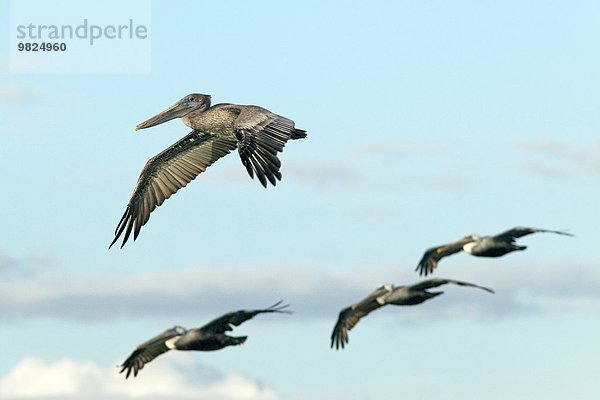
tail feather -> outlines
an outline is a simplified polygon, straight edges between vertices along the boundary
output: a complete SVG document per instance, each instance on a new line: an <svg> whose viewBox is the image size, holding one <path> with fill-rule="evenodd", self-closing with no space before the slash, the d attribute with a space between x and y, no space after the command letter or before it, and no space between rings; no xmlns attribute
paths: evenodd
<svg viewBox="0 0 600 400"><path fill-rule="evenodd" d="M444 292L442 291L431 292L429 291L424 291L426 299L430 299L438 296L444 294Z"/></svg>
<svg viewBox="0 0 600 400"><path fill-rule="evenodd" d="M242 336L238 337L236 337L232 338L236 340L234 340L234 345L240 345L244 343L247 339L247 336Z"/></svg>

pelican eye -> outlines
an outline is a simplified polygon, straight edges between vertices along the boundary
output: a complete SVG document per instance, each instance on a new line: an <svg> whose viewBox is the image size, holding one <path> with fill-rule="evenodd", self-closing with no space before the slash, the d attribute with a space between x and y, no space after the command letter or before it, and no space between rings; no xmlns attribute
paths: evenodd
<svg viewBox="0 0 600 400"><path fill-rule="evenodd" d="M194 97L190 97L189 96L188 101L195 101L195 98Z"/></svg>

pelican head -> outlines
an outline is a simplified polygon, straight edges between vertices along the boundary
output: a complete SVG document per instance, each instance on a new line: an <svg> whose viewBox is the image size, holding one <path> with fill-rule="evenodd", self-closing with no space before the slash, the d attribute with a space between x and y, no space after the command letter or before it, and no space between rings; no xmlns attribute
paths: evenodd
<svg viewBox="0 0 600 400"><path fill-rule="evenodd" d="M382 289L388 292L390 292L394 289L393 284L389 283L382 283L377 289L377 290Z"/></svg>
<svg viewBox="0 0 600 400"><path fill-rule="evenodd" d="M178 325L174 327L175 331L178 335L183 335L187 331L181 326Z"/></svg>
<svg viewBox="0 0 600 400"><path fill-rule="evenodd" d="M479 241L480 237L475 233L471 233L473 234L468 235L463 238L464 240Z"/></svg>
<svg viewBox="0 0 600 400"><path fill-rule="evenodd" d="M203 111L209 108L211 103L211 96L202 94L189 94L167 109L147 120L136 126L135 130L143 129L155 126L176 118L181 118L193 111Z"/></svg>

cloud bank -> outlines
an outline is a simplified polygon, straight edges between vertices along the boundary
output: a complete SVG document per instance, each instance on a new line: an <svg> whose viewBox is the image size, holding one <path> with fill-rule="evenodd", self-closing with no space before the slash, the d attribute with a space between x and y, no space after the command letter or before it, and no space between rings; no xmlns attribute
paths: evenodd
<svg viewBox="0 0 600 400"><path fill-rule="evenodd" d="M5 104L23 105L31 102L35 102L43 98L42 92L36 89L18 84L6 84L0 87L0 103Z"/></svg>
<svg viewBox="0 0 600 400"><path fill-rule="evenodd" d="M330 318L342 308L359 300L381 283L410 284L423 279L412 272L412 267L378 267L329 270L303 267L259 268L210 268L196 267L157 273L135 273L119 275L79 276L32 276L0 283L0 321L26 319L49 318L82 322L165 317L173 318L203 315L209 318L233 309L266 307L281 299L291 304L295 318L311 319ZM440 289L448 293L435 301L435 316L430 315L432 308L410 307L402 314L424 320L459 314L476 318L505 317L525 313L600 312L600 269L594 266L577 264L561 265L518 266L504 260L493 260L474 265L442 265L433 277L451 277L494 288L497 295L478 294L471 289L446 286Z"/></svg>
<svg viewBox="0 0 600 400"><path fill-rule="evenodd" d="M596 140L585 143L576 143L572 141L543 138L538 139L532 139L520 142L515 145L517 149L534 156L540 159L528 159L522 166L523 170L547 177L556 178L566 178L570 176L579 176L597 178L600 174L600 141Z"/></svg>
<svg viewBox="0 0 600 400"><path fill-rule="evenodd" d="M149 400L191 399L232 400L277 400L281 397L271 388L240 373L223 374L216 370L198 363L191 356L181 355L176 360L167 358L145 370L136 378L127 380L116 372L116 368L102 367L92 363L68 359L64 359L51 364L37 358L25 357L0 380L0 397L4 400L29 399L99 400L103 399L120 400L134 399Z"/></svg>

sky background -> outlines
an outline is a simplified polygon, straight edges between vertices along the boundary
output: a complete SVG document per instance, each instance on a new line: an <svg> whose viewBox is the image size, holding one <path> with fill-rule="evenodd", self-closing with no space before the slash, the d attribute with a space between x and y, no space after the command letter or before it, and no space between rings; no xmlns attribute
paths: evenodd
<svg viewBox="0 0 600 400"><path fill-rule="evenodd" d="M524 1L216 2L139 2L140 12L150 13L151 73L128 74L17 74L9 72L8 1L2 0L0 24L5 40L0 41L0 170L3 174L0 216L0 399L209 399L228 400L373 399L388 395L419 399L597 399L600 371L600 273L599 269L600 127L600 5L593 1L547 2ZM250 179L235 153L221 159L155 211L137 240L120 249L107 249L145 161L189 132L179 120L135 133L133 127L192 92L211 94L214 103L256 104L294 120L309 137L289 143L281 155L283 180L266 190ZM570 230L575 238L540 233L519 240L530 249L493 260L458 254L443 261L434 276L464 280L495 288L495 295L467 288L444 287L445 295L417 307L387 307L372 314L350 332L350 345L343 351L329 350L329 337L339 310L362 298L382 282L405 284L421 280L413 270L427 247L450 242L472 232L493 235L517 225ZM262 315L235 329L234 334L250 336L243 346L210 353L168 353L148 364L136 379L125 381L115 367L140 343L176 324L195 328L230 310L267 307L280 299L290 303L293 315ZM104 10L118 22L130 18L129 10L110 5ZM55 15L61 2L39 2L39 14Z"/></svg>

